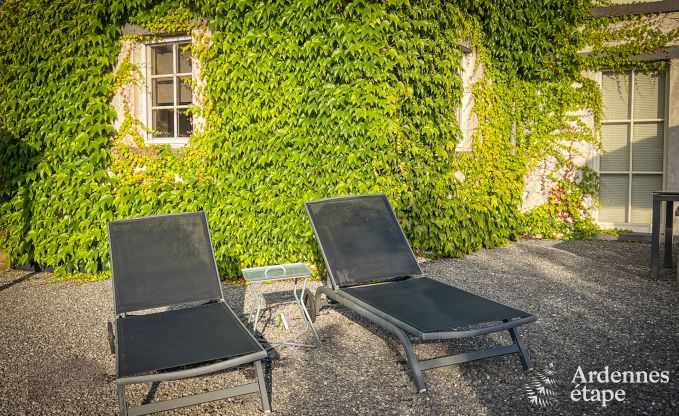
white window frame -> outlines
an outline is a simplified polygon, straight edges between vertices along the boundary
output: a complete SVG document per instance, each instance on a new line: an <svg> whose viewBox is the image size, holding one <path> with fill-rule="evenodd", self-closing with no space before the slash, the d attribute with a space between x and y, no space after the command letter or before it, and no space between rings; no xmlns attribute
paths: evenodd
<svg viewBox="0 0 679 416"><path fill-rule="evenodd" d="M172 76L175 78L188 76L193 80L194 76L193 69L191 73L178 73L177 62L177 53L178 49L177 44L182 43L192 43L192 36L185 35L181 36L168 37L157 40L152 40L144 42L142 49L142 60L145 64L145 84L143 102L142 118L145 122L148 129L152 130L153 125L152 116L154 109L174 109L174 137L153 137L152 131L147 131L145 138L146 144L169 144L174 147L181 147L186 145L189 141L189 137L178 136L178 119L177 110L187 109L192 106L195 100L194 92L192 90L192 104L187 105L155 106L152 105L152 80L156 78L167 78L168 74L160 75L152 75L152 61L151 48L154 46L166 45L170 44L173 45L173 71ZM173 82L173 99L176 102L178 82Z"/></svg>
<svg viewBox="0 0 679 416"><path fill-rule="evenodd" d="M632 110L631 118L625 119L619 119L603 120L603 113L602 116L601 125L610 124L621 124L626 123L629 128L629 139L631 144L633 142L634 128L634 123L642 123L663 122L663 165L661 171L633 171L633 151L630 147L629 164L629 169L626 171L601 171L601 153L598 153L595 159L594 168L599 175L604 174L619 174L628 176L628 187L627 218L630 218L632 193L632 175L662 175L662 184L663 190L666 186L667 176L667 153L669 128L668 124L669 112L669 93L670 73L668 69L664 71L665 84L664 89L664 105L663 118L649 119L636 119L633 114L634 104L634 92L635 74L640 71L634 69L623 72L631 72L630 81L630 90L629 105ZM608 222L598 221L600 209L597 209L595 214L599 225L604 228L619 228L626 229L636 232L641 232L646 233L651 231L651 223L645 224L626 222ZM600 88L603 92L603 74L616 71L603 70L597 72L597 81Z"/></svg>

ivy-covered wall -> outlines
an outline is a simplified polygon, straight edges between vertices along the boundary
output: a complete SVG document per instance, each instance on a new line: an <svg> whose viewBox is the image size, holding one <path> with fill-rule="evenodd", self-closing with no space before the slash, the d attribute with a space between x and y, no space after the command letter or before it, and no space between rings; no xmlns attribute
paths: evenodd
<svg viewBox="0 0 679 416"><path fill-rule="evenodd" d="M588 64L577 52L583 44L589 0L563 0L546 3L514 0L501 9L492 1L401 1L293 0L278 2L223 1L72 1L6 0L0 10L0 78L0 229L6 232L2 245L14 262L53 266L58 273L101 272L108 265L107 220L171 212L203 210L208 214L217 261L225 277L237 277L239 267L294 261L319 263L320 258L302 205L307 200L348 194L386 192L415 250L429 256L456 256L507 243L528 231L545 235L586 232L594 227L581 202L596 190L588 180L581 187L573 183L577 169L568 158L568 143L574 140L596 143L594 133L576 114L585 111L597 119L601 110L597 85L579 74ZM141 123L128 110L114 132L111 99L120 89L139 82L138 70L121 51L121 25L133 23L157 32L193 31L193 56L200 62L201 80L194 87L203 104L193 110L205 125L180 152L143 143ZM461 135L455 111L461 100L459 41L470 38L486 76L474 87L477 128L470 153L454 152ZM555 159L558 189L545 208L525 214L520 211L525 175L547 157Z"/></svg>

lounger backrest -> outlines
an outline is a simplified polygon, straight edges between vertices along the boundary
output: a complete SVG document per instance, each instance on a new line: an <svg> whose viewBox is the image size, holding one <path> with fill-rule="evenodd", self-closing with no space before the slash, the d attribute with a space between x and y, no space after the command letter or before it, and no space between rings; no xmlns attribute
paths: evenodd
<svg viewBox="0 0 679 416"><path fill-rule="evenodd" d="M362 282L421 274L421 270L385 194L341 197L307 202L305 206L329 271L332 278L337 285L344 286Z"/></svg>
<svg viewBox="0 0 679 416"><path fill-rule="evenodd" d="M219 299L223 297L208 229L205 212L190 213L163 215L108 222L108 228L116 315L127 312L192 302L199 302Z"/></svg>

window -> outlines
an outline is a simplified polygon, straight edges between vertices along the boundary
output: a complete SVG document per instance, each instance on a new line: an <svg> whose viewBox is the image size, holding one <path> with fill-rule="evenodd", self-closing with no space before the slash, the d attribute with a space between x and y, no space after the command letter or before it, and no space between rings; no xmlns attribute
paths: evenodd
<svg viewBox="0 0 679 416"><path fill-rule="evenodd" d="M652 192L663 189L664 154L665 144L665 73L628 71L623 73L603 72L601 82L603 105L603 116L601 130L601 138L605 153L599 157L599 168L601 183L600 207L598 216L599 222L615 224L632 224L647 225L651 223Z"/></svg>
<svg viewBox="0 0 679 416"><path fill-rule="evenodd" d="M177 145L186 144L192 131L192 123L186 109L193 103L192 84L192 67L189 37L172 40L147 44L146 50L147 72L147 126L153 131L148 135L147 142L156 144L167 143Z"/></svg>

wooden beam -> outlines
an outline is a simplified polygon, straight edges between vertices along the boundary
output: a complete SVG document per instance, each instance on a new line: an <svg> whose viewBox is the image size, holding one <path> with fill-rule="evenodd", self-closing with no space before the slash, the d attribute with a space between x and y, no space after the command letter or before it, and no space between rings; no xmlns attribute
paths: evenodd
<svg viewBox="0 0 679 416"><path fill-rule="evenodd" d="M629 15L667 13L679 11L679 0L664 0L662 1L648 1L640 3L618 5L597 7L590 9L591 14L595 17L624 16Z"/></svg>
<svg viewBox="0 0 679 416"><path fill-rule="evenodd" d="M675 59L679 58L679 45L672 46L666 47L653 52L644 53L630 56L630 59L634 60L645 61L653 61ZM591 52L581 52L581 56L587 57L591 55Z"/></svg>

